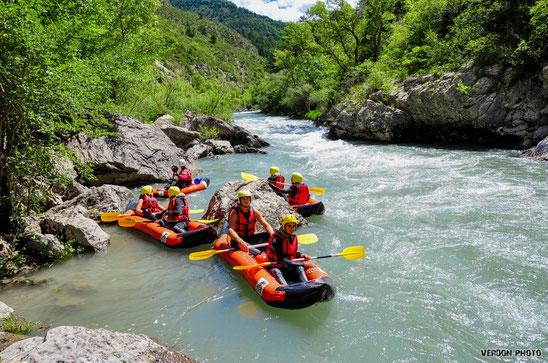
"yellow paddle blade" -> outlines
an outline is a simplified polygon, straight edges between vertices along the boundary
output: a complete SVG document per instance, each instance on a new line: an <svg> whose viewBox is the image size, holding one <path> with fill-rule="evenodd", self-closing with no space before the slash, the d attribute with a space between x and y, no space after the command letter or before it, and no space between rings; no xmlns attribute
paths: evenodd
<svg viewBox="0 0 548 363"><path fill-rule="evenodd" d="M337 254L337 256L341 256L345 257L345 259L349 260L353 260L360 259L365 257L365 251L363 246L355 246L353 247L349 247L344 249L342 253Z"/></svg>
<svg viewBox="0 0 548 363"><path fill-rule="evenodd" d="M120 217L124 216L118 212L106 212L101 214L101 220L104 222L112 222L117 221Z"/></svg>
<svg viewBox="0 0 548 363"><path fill-rule="evenodd" d="M219 218L212 220L192 220L192 221L200 223L205 223L203 224L211 223L215 222L219 220Z"/></svg>
<svg viewBox="0 0 548 363"><path fill-rule="evenodd" d="M124 227L132 227L139 223L145 222L149 222L147 221L137 221L132 219L126 218L120 218L118 221L119 226Z"/></svg>
<svg viewBox="0 0 548 363"><path fill-rule="evenodd" d="M241 175L244 180L257 180L262 179L258 177L254 175L253 175L243 172L241 172Z"/></svg>
<svg viewBox="0 0 548 363"><path fill-rule="evenodd" d="M196 213L203 213L204 211L204 209L196 209L192 210L189 210L190 215L191 214Z"/></svg>
<svg viewBox="0 0 548 363"><path fill-rule="evenodd" d="M304 244L304 245L308 244L312 244L318 242L318 238L315 234L311 233L312 234L306 234L298 235L297 238L299 244Z"/></svg>
<svg viewBox="0 0 548 363"><path fill-rule="evenodd" d="M253 265L235 266L232 268L235 270L244 270L251 269L256 267L267 266L273 264L270 262L264 262L264 263Z"/></svg>
<svg viewBox="0 0 548 363"><path fill-rule="evenodd" d="M201 260L206 259L215 255L218 254L225 252L224 250L207 250L209 251L205 251L195 252L190 254L189 257L190 260Z"/></svg>
<svg viewBox="0 0 548 363"><path fill-rule="evenodd" d="M325 189L317 187L311 187L313 188L309 188L309 192L312 193L316 194L320 194L320 195L325 193Z"/></svg>

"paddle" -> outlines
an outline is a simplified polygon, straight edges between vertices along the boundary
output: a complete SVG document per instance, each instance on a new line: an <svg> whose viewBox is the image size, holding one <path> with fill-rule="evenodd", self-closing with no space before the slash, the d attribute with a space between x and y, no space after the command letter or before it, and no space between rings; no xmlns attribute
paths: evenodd
<svg viewBox="0 0 548 363"><path fill-rule="evenodd" d="M112 222L116 221L122 217L126 216L126 215L118 213L119 212L106 212L101 214L101 220L104 222ZM203 213L205 209L196 209L194 210L189 210L189 213L195 214L196 213Z"/></svg>
<svg viewBox="0 0 548 363"><path fill-rule="evenodd" d="M217 250L211 250L195 252L190 254L189 257L190 260L202 260L224 252L237 250L239 248L229 248L231 249ZM315 234L304 234L297 236L299 243L304 244L312 244L317 242L319 240ZM252 245L252 247L263 247L268 245L268 243L261 243L263 244Z"/></svg>
<svg viewBox="0 0 548 363"><path fill-rule="evenodd" d="M310 257L310 260L315 259L319 259L340 256L344 257L348 260L353 260L360 259L365 257L365 252L363 246L355 246L353 247L349 247L344 249L341 253L322 256ZM275 261L271 262L265 262L260 264L244 266L234 266L233 269L236 270L244 270L251 269L256 267L272 265L273 264L277 264L278 262ZM291 260L294 261L305 261L305 259L303 258Z"/></svg>
<svg viewBox="0 0 548 363"><path fill-rule="evenodd" d="M120 218L118 221L119 226L124 227L132 227L139 223L148 223L153 222L155 221L147 220L141 220L137 221L132 219L124 218ZM208 223L212 223L219 220L220 219L216 219L212 220L191 220L195 222L207 224Z"/></svg>
<svg viewBox="0 0 548 363"><path fill-rule="evenodd" d="M244 180L265 180L267 179L256 177L258 176L253 175L243 172L241 172L241 175ZM309 188L309 192L320 195L325 193L325 189L317 187L311 187L313 188ZM292 185L290 184L283 183L281 184L288 185Z"/></svg>

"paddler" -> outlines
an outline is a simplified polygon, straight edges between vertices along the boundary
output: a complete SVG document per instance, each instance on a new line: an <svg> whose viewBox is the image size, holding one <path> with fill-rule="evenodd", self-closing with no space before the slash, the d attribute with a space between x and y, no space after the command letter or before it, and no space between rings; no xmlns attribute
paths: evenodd
<svg viewBox="0 0 548 363"><path fill-rule="evenodd" d="M179 188L175 186L171 186L168 190L168 194L170 199L168 207L161 220L160 223L163 227L169 228L178 233L184 233L188 228L188 221L190 223L188 203L185 198L185 194L180 192Z"/></svg>
<svg viewBox="0 0 548 363"><path fill-rule="evenodd" d="M176 186L180 188L188 187L188 186L192 185L192 177L190 171L187 167L187 163L184 159L180 159L179 161L180 171L177 178L175 185Z"/></svg>
<svg viewBox="0 0 548 363"><path fill-rule="evenodd" d="M313 267L313 263L309 261L310 257L302 253L298 252L298 242L295 233L297 226L297 220L295 216L291 214L283 215L281 222L281 227L271 235L266 252L269 261L279 263L287 273L296 273L300 281L303 282L309 281L304 270ZM274 267L270 270L281 284L287 285L287 282L283 275L282 271L278 267ZM305 258L304 262L291 261L296 258Z"/></svg>
<svg viewBox="0 0 548 363"><path fill-rule="evenodd" d="M309 190L306 184L302 183L303 179L302 174L296 172L291 175L291 186L287 189L282 189L275 186L271 184L271 187L278 193L287 194L288 198L288 202L292 205L302 205L308 203L310 196Z"/></svg>
<svg viewBox="0 0 548 363"><path fill-rule="evenodd" d="M230 210L228 216L228 233L231 238L232 247L237 248L245 252L250 252L258 255L260 251L248 245L256 244L264 240L265 242L274 231L270 224L265 220L260 212L251 206L252 193L247 190L242 190L238 192L238 201ZM266 232L257 233L255 226L258 221L264 228Z"/></svg>
<svg viewBox="0 0 548 363"><path fill-rule="evenodd" d="M147 185L142 187L140 196L138 200L137 205L135 209L136 214L150 219L154 221L161 217L161 214L164 210L158 203L157 199L152 195L153 189L151 185Z"/></svg>

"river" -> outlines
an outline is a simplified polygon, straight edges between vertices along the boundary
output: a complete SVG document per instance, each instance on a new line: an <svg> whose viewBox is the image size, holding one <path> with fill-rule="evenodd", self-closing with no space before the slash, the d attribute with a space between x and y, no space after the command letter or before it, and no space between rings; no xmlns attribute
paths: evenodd
<svg viewBox="0 0 548 363"><path fill-rule="evenodd" d="M267 178L270 165L277 165L288 180L294 170L302 173L308 186L326 188L326 194L315 197L326 205L326 215L309 217L310 225L299 229L298 233L317 233L320 242L300 247L309 256L336 253L349 246L364 245L367 258L354 261L334 257L317 262L334 280L337 290L334 300L294 312L268 307L242 277L218 256L200 261L188 261L188 254L209 246L184 250L170 250L141 232L111 224L102 226L113 237L110 249L103 255L84 254L33 273L30 277L43 283L33 286L19 286L0 291L0 299L30 320L55 325L77 325L150 335L202 361L326 361L333 362L382 361L449 361L493 360L482 356L482 349L541 349L543 361L548 355L548 164L520 157L518 152L505 150L484 150L414 145L393 145L327 140L323 135L327 129L314 127L310 122L253 113L235 114L236 123L269 141L268 155L234 154L198 162L212 182L207 190L189 195L190 208L206 208L212 195L228 181L239 180L242 171Z"/></svg>

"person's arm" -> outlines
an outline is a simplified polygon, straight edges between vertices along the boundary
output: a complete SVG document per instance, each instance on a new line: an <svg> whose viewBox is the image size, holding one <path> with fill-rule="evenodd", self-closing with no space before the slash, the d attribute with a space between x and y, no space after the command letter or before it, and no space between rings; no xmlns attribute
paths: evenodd
<svg viewBox="0 0 548 363"><path fill-rule="evenodd" d="M267 233L269 233L271 236L274 232L274 231L270 224L267 222L259 211L255 210L255 216L258 222L263 226Z"/></svg>
<svg viewBox="0 0 548 363"><path fill-rule="evenodd" d="M135 209L136 213L139 214L143 214L143 212L141 208L143 203L143 199L140 198L137 203L137 205Z"/></svg>
<svg viewBox="0 0 548 363"><path fill-rule="evenodd" d="M231 245L234 247L239 247L241 251L248 252L248 247L246 243L237 233L234 229L235 227L237 216L236 217L237 212L233 211L229 216L228 223L228 234L231 238Z"/></svg>

